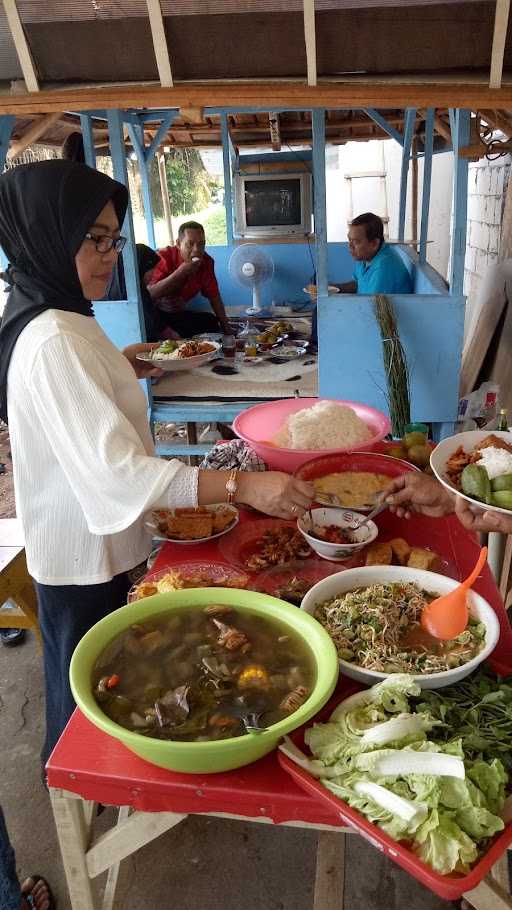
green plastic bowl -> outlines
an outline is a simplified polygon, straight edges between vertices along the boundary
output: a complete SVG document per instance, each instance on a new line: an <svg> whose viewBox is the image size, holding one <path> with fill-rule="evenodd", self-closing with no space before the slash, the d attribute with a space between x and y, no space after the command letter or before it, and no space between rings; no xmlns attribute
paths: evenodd
<svg viewBox="0 0 512 910"><path fill-rule="evenodd" d="M329 635L320 624L303 610L262 593L223 588L201 588L181 590L145 598L113 612L92 627L80 641L72 657L70 669L71 688L77 705L89 720L99 728L120 741L130 750L151 763L171 770L189 773L209 773L226 771L249 764L275 749L281 737L305 723L319 711L328 700L336 685L339 669L339 664L335 647ZM161 614L189 606L205 606L211 602L233 605L238 609L268 617L274 617L304 639L310 650L316 663L316 684L307 701L291 715L257 734L249 734L219 741L205 742L177 742L154 739L127 730L107 717L93 698L91 683L92 671L97 657L111 641L133 623L139 623Z"/></svg>

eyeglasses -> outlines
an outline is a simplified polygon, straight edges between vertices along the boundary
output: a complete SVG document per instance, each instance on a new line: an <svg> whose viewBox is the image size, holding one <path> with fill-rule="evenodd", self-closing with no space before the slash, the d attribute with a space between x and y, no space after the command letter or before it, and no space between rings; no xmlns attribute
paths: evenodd
<svg viewBox="0 0 512 910"><path fill-rule="evenodd" d="M85 239L91 240L95 245L97 252L102 254L109 253L113 248L117 254L123 250L127 241L127 238L121 236L117 238L113 238L107 235L95 236L90 233L85 233Z"/></svg>

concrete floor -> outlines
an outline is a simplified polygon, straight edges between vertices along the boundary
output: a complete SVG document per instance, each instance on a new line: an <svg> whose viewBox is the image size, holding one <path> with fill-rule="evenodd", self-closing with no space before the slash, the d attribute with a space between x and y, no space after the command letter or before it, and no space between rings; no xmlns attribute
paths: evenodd
<svg viewBox="0 0 512 910"><path fill-rule="evenodd" d="M119 910L194 910L199 907L220 910L312 910L317 838L315 832L222 820L191 817L123 862L116 905ZM0 647L0 796L12 842L16 850L17 868L21 878L36 871L46 876L54 889L60 910L70 908L48 797L39 780L39 751L43 736L43 687L40 655L32 635L27 635L25 645L10 649ZM347 839L345 893L345 910L441 910L449 905L423 888L355 834ZM107 809L98 820L98 826L109 827L114 819L113 810ZM97 880L99 892L104 881L103 876Z"/></svg>

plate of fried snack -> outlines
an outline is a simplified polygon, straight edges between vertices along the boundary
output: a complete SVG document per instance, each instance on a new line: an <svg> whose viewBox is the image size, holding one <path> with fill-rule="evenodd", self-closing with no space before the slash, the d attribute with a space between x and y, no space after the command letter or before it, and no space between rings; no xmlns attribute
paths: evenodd
<svg viewBox="0 0 512 910"><path fill-rule="evenodd" d="M363 553L364 564L368 566L381 565L398 565L435 572L459 580L459 573L455 566L438 553L426 547L412 545L404 537L396 537L386 541L381 541L370 544Z"/></svg>
<svg viewBox="0 0 512 910"><path fill-rule="evenodd" d="M155 539L166 540L181 544L195 544L219 537L227 533L238 523L239 517L238 511L234 506L224 503L187 508L163 509L153 510L146 519L146 527L152 532Z"/></svg>
<svg viewBox="0 0 512 910"><path fill-rule="evenodd" d="M172 566L154 573L150 573L131 588L128 597L128 604L155 594L191 588L218 587L245 589L250 577L242 571L226 565L211 563L192 562Z"/></svg>

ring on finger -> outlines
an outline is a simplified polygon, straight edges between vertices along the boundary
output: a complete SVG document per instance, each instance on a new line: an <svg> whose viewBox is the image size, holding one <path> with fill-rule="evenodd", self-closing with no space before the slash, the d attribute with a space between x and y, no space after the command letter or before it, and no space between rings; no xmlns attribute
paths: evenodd
<svg viewBox="0 0 512 910"><path fill-rule="evenodd" d="M298 506L295 504L294 503L291 507L290 511L294 514L296 514L298 510Z"/></svg>

